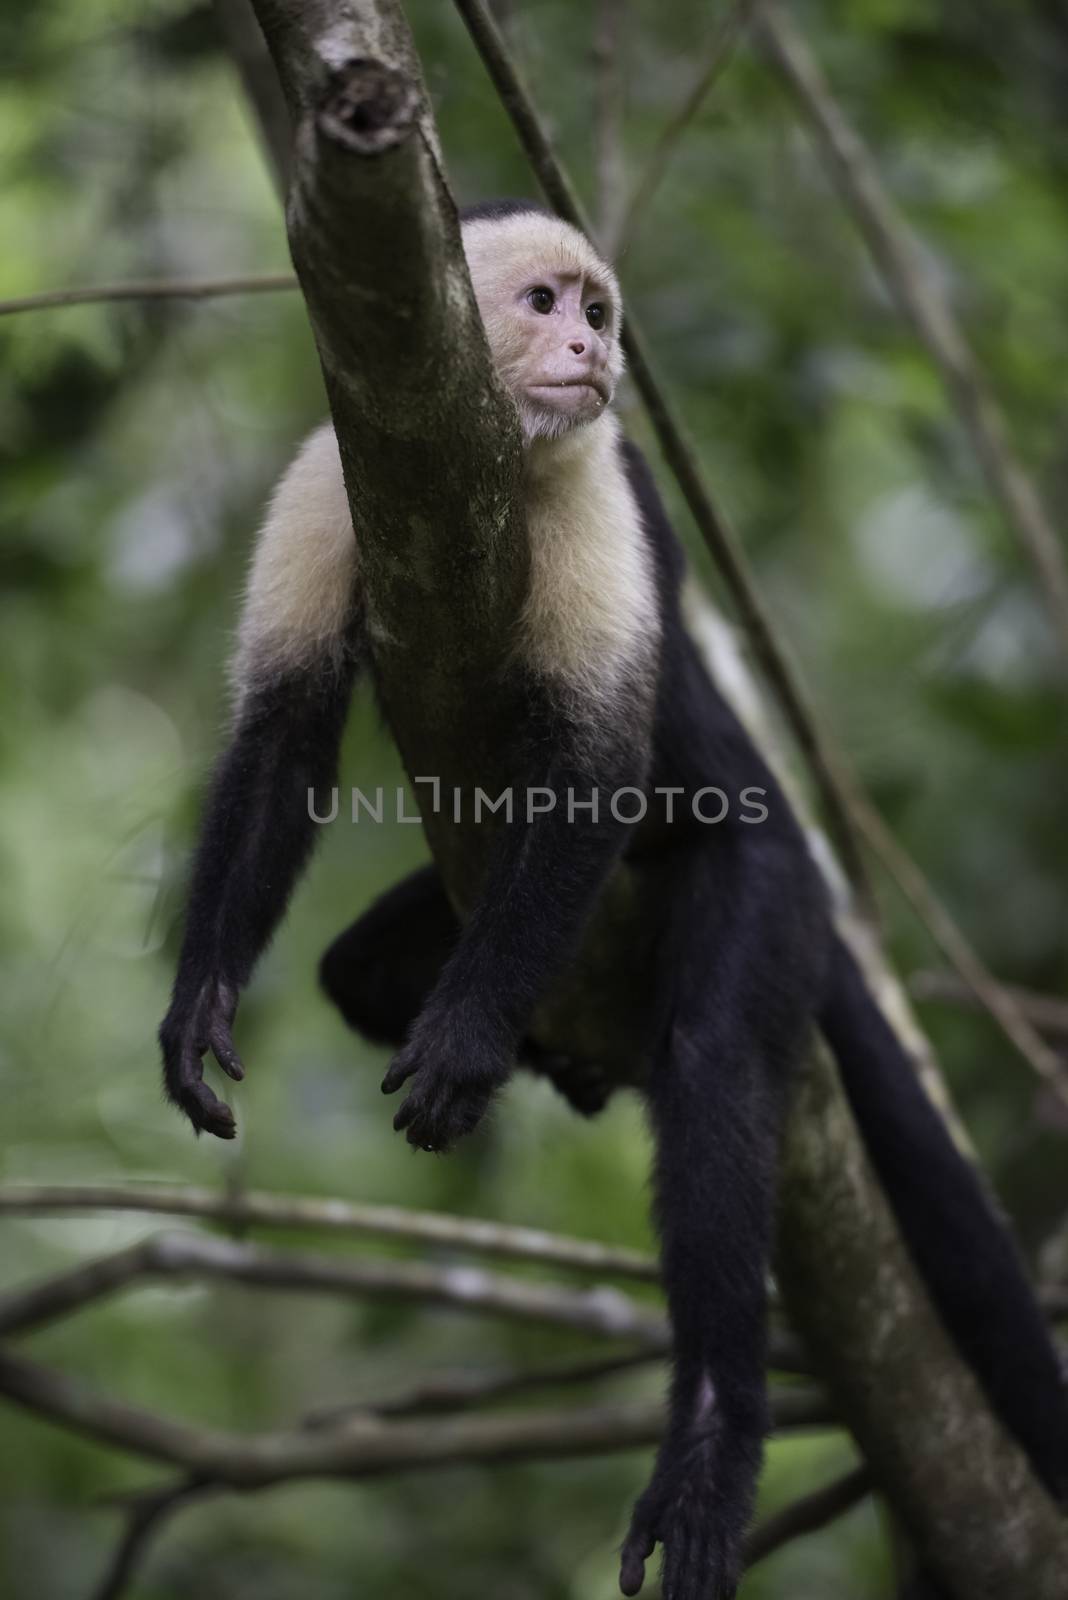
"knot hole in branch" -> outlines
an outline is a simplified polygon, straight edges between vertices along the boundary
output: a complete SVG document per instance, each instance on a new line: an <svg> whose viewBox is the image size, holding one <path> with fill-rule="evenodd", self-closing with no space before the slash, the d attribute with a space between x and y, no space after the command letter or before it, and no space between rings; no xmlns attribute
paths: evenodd
<svg viewBox="0 0 1068 1600"><path fill-rule="evenodd" d="M394 148L406 138L420 110L420 96L417 86L408 75L373 58L351 58L333 72L321 103L317 118L318 127L326 137L357 154L372 155Z"/></svg>

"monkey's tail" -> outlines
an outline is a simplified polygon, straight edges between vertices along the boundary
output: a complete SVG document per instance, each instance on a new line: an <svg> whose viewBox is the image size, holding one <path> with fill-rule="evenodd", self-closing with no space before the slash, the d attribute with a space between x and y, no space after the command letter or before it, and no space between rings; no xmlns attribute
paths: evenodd
<svg viewBox="0 0 1068 1600"><path fill-rule="evenodd" d="M1018 1250L971 1163L958 1150L886 1020L872 998L857 963L841 941L836 939L827 998L819 1021L837 1060L844 1087L868 1152L914 1262L951 1337L984 1388L993 1409L1026 1452L1037 1474L1056 1501L1068 1498L1068 1395L1051 1338Z"/></svg>

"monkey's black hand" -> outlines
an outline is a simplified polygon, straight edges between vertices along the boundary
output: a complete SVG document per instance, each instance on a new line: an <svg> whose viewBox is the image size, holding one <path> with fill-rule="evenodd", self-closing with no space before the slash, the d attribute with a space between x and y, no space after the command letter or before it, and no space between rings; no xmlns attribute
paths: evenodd
<svg viewBox="0 0 1068 1600"><path fill-rule="evenodd" d="M164 1081L168 1097L186 1113L198 1133L205 1130L224 1140L236 1137L236 1123L231 1109L217 1097L203 1079L203 1056L209 1048L220 1066L235 1082L244 1078L244 1070L233 1042L231 1031L237 1008L237 990L223 978L209 978L184 1002L176 997L159 1031L164 1063Z"/></svg>
<svg viewBox="0 0 1068 1600"><path fill-rule="evenodd" d="M408 1143L424 1150L445 1152L478 1125L494 1094L507 1077L513 1060L511 1042L479 1013L461 1006L439 1007L431 1005L420 1015L406 1044L393 1061L382 1083L383 1093L392 1093L411 1078L411 1088L393 1122L395 1130L405 1130Z"/></svg>
<svg viewBox="0 0 1068 1600"><path fill-rule="evenodd" d="M658 1463L652 1482L637 1501L621 1554L620 1589L625 1596L635 1596L642 1589L646 1563L658 1542L664 1546L661 1580L663 1600L736 1600L739 1564L737 1541L709 1490L710 1485L702 1463L677 1458L672 1464ZM694 1453L703 1457L705 1450L699 1445Z"/></svg>

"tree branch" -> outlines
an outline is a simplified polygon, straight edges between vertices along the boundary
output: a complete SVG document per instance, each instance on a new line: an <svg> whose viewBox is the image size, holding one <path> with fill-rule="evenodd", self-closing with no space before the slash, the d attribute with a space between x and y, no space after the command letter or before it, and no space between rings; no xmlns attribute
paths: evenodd
<svg viewBox="0 0 1068 1600"><path fill-rule="evenodd" d="M178 1509L192 1500L212 1491L213 1486L205 1484L195 1477L185 1477L177 1482L137 1497L130 1506L124 1531L112 1557L92 1592L91 1600L118 1600L128 1586L161 1524Z"/></svg>
<svg viewBox="0 0 1068 1600"><path fill-rule="evenodd" d="M753 0L732 0L726 12L721 16L714 31L705 63L700 69L688 93L665 125L633 189L618 234L618 254L622 257L631 246L658 190L673 156L731 59L738 42L748 22Z"/></svg>
<svg viewBox="0 0 1068 1600"><path fill-rule="evenodd" d="M467 1410L497 1399L544 1389L596 1382L662 1359L664 1350L650 1346L610 1357L530 1369L511 1369L489 1373L464 1371L431 1377L399 1395L379 1401L355 1401L318 1409L302 1420L308 1428L335 1427L353 1415L370 1414L385 1418L421 1416Z"/></svg>
<svg viewBox="0 0 1068 1600"><path fill-rule="evenodd" d="M192 1187L162 1184L12 1185L0 1186L0 1216L99 1209L194 1217L240 1227L265 1227L374 1235L435 1246L650 1282L660 1281L655 1259L624 1248L481 1219L330 1199L281 1195L255 1190L233 1195Z"/></svg>
<svg viewBox="0 0 1068 1600"><path fill-rule="evenodd" d="M360 530L361 568L374 621L376 681L409 776L433 773L444 791L476 781L492 794L510 781L503 769L515 710L507 694L486 691L507 651L526 582L530 554L519 495L520 433L515 408L493 369L464 260L456 211L443 174L437 135L409 30L396 0L256 0L255 8L283 87L297 134L287 216L290 244L316 338L355 523ZM427 836L451 896L463 907L481 870L485 830L424 807Z"/></svg>
<svg viewBox="0 0 1068 1600"><path fill-rule="evenodd" d="M854 1507L870 1492L872 1485L870 1472L864 1466L854 1469L834 1481L795 1501L757 1525L745 1542L744 1563L747 1570L776 1552L795 1539L820 1530Z"/></svg>
<svg viewBox="0 0 1068 1600"><path fill-rule="evenodd" d="M383 1260L360 1261L305 1252L271 1250L242 1241L191 1234L156 1235L124 1249L62 1271L32 1285L0 1293L0 1338L30 1332L140 1281L169 1278L235 1281L254 1287L419 1301L479 1313L537 1322L600 1337L639 1341L646 1356L666 1354L670 1347L670 1332L663 1314L606 1285L578 1291L465 1266ZM805 1357L790 1333L778 1328L772 1330L769 1359L776 1371L806 1373ZM523 1381L541 1382L537 1376L526 1375Z"/></svg>
<svg viewBox="0 0 1068 1600"><path fill-rule="evenodd" d="M1035 1029L1054 1037L1068 1039L1068 1001L1032 990L998 982L1003 992L1009 994L1017 1007ZM972 1009L983 1009L983 1005L972 988L954 972L924 969L913 973L909 979L909 991L918 1002L936 1001Z"/></svg>
<svg viewBox="0 0 1068 1600"><path fill-rule="evenodd" d="M0 300L0 317L39 310L87 304L164 299L203 299L291 290L297 287L297 279L292 273L276 273L194 279L164 280L137 280L113 284L80 286L42 291L24 296Z"/></svg>
<svg viewBox="0 0 1068 1600"><path fill-rule="evenodd" d="M905 851L870 800L858 791L853 798L853 814L862 834L914 912L982 1009L989 1015L1019 1055L1068 1107L1068 1066L1043 1039L1013 992L1001 985L980 958L915 861Z"/></svg>
<svg viewBox="0 0 1068 1600"><path fill-rule="evenodd" d="M0 1337L24 1333L109 1296L131 1283L153 1279L223 1279L256 1287L409 1300L557 1326L604 1337L637 1340L662 1351L670 1346L667 1325L662 1313L643 1308L622 1292L608 1287L573 1290L511 1278L476 1267L379 1260L371 1261L275 1250L242 1242L191 1234L164 1234L57 1274L33 1286L0 1295Z"/></svg>
<svg viewBox="0 0 1068 1600"><path fill-rule="evenodd" d="M626 181L623 128L624 112L623 39L626 23L626 0L596 0L592 51L594 74L594 134L597 202L597 238L603 252L610 260L617 252Z"/></svg>
<svg viewBox="0 0 1068 1600"><path fill-rule="evenodd" d="M973 446L990 491L1034 567L1054 635L1068 655L1068 568L1060 541L1036 489L1013 449L1001 411L956 319L948 299L928 267L922 247L884 187L875 162L841 108L793 19L772 0L759 0L753 16L757 36L793 96L813 134L815 144L840 197L862 235L892 297L926 347L939 372L958 417Z"/></svg>
<svg viewBox="0 0 1068 1600"><path fill-rule="evenodd" d="M13 1402L104 1444L180 1468L198 1480L242 1490L260 1489L286 1480L329 1477L360 1478L460 1464L560 1458L627 1450L657 1442L663 1418L660 1402L429 1421L423 1418L385 1422L366 1413L350 1414L340 1428L272 1432L243 1437L173 1421L100 1395L84 1385L39 1364L6 1352L0 1354L0 1392ZM771 1399L774 1425L785 1430L836 1426L823 1398L804 1390L775 1390Z"/></svg>

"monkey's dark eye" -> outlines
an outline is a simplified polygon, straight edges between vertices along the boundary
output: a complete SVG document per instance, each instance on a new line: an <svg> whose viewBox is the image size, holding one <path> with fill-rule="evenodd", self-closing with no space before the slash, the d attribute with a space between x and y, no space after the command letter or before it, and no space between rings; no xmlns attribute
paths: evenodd
<svg viewBox="0 0 1068 1600"><path fill-rule="evenodd" d="M593 303L586 308L586 320L593 330L601 330L605 327L607 318L605 305L598 303Z"/></svg>
<svg viewBox="0 0 1068 1600"><path fill-rule="evenodd" d="M547 314L552 310L555 303L555 297L552 291L544 286L537 286L529 291L527 298L528 302L535 311L541 314Z"/></svg>

